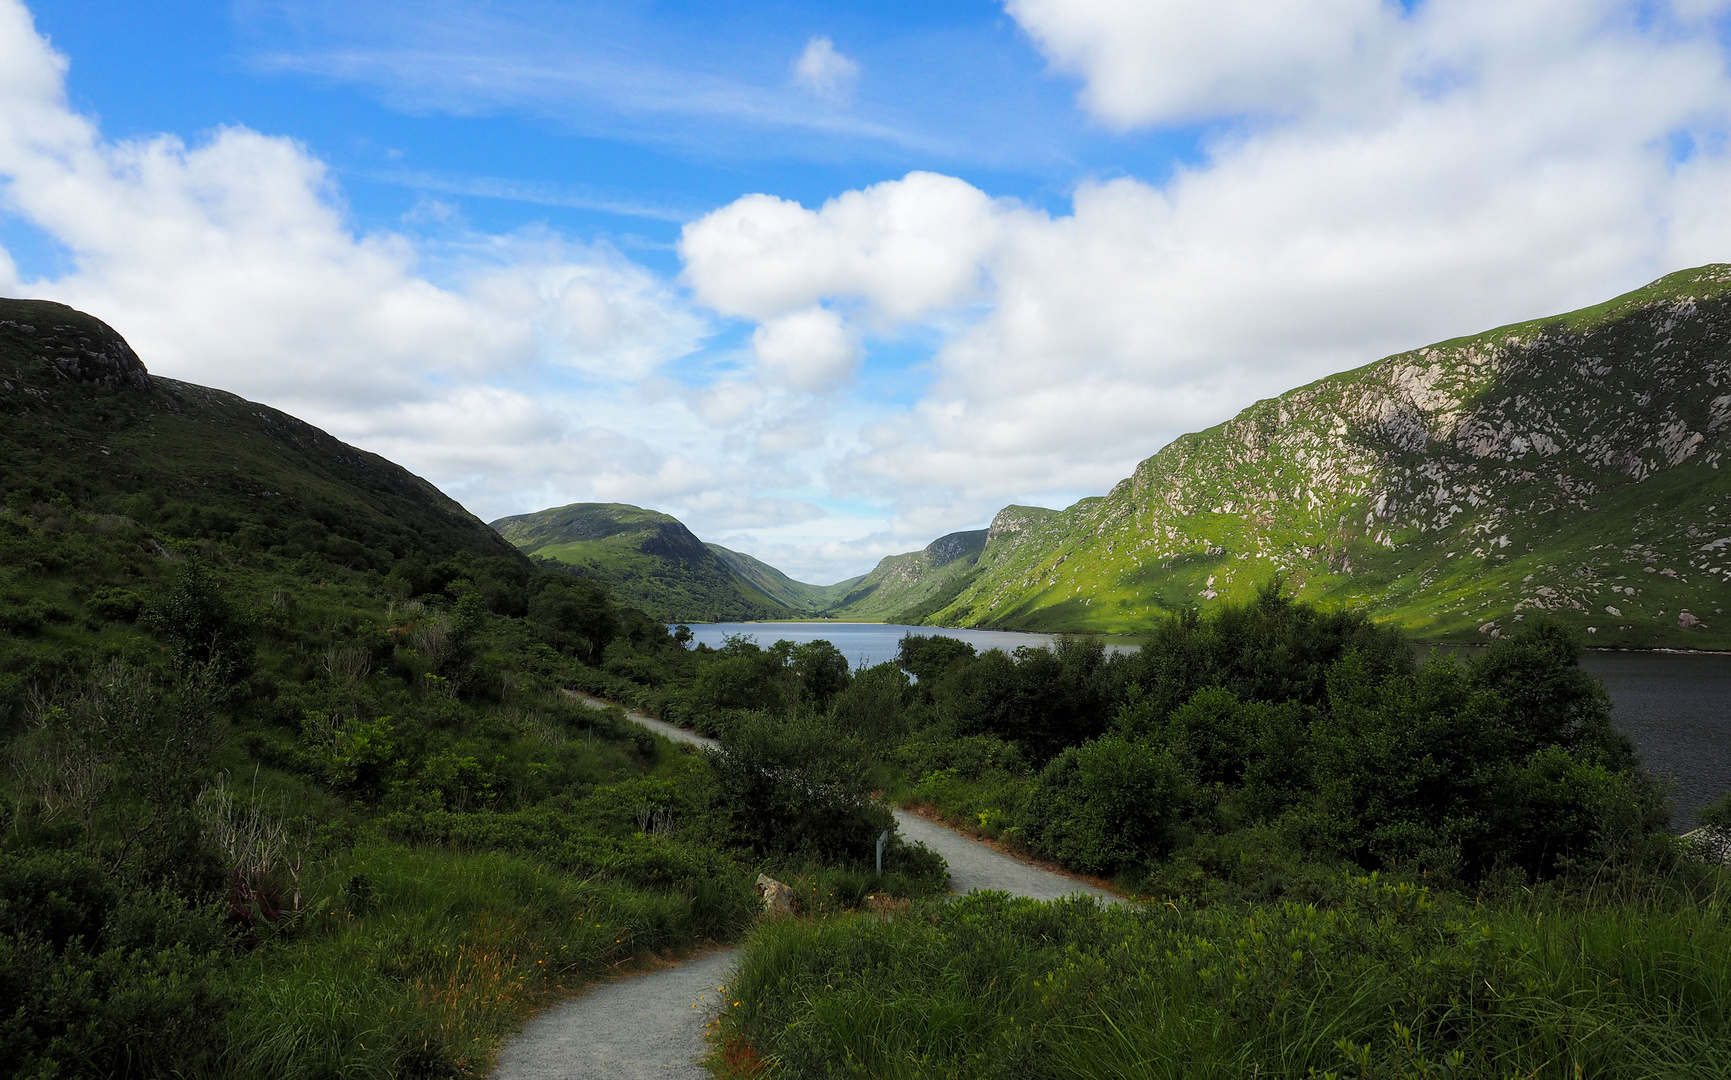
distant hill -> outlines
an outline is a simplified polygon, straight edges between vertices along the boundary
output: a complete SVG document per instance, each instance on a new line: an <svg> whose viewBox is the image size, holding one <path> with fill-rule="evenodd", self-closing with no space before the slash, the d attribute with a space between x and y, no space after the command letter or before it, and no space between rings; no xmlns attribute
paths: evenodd
<svg viewBox="0 0 1731 1080"><path fill-rule="evenodd" d="M1222 425L1174 440L1106 495L1038 515L1014 506L998 516L968 580L930 620L948 625L1134 632L1183 607L1242 597L1278 572L1306 598L1363 606L1424 638L1481 640L1524 618L1547 612L1590 632L1593 645L1731 648L1731 469L1723 468L1731 406L1731 266L1713 265L1674 274L1602 305L1406 352L1257 403Z"/></svg>
<svg viewBox="0 0 1731 1080"><path fill-rule="evenodd" d="M682 522L666 514L624 504L580 503L501 519L491 524L497 533L530 557L568 566L607 585L618 600L666 621L710 622L792 618L809 612L791 607L755 583L759 578L773 585L776 574L790 586L803 587L763 564L729 551L724 555L704 544ZM746 561L757 568L746 574L735 566Z"/></svg>
<svg viewBox="0 0 1731 1080"><path fill-rule="evenodd" d="M523 557L454 500L398 465L347 444L292 416L225 392L152 375L122 337L100 320L59 303L0 298L0 490L23 506L65 498L83 507L153 522L160 533L223 538L237 545L289 555L314 554L351 568L387 571L405 555L437 559L461 554L521 562Z"/></svg>
<svg viewBox="0 0 1731 1080"><path fill-rule="evenodd" d="M731 550L714 543L705 543L707 547L725 562L742 578L762 593L782 604L796 614L816 615L829 610L862 578L857 576L829 586L813 585L796 581L778 569L749 555Z"/></svg>
<svg viewBox="0 0 1731 1080"><path fill-rule="evenodd" d="M826 586L803 583L751 555L701 540L671 515L625 504L581 503L497 520L491 526L533 559L556 562L604 582L619 599L669 621L718 621L823 618L858 621L914 622L947 604L970 578L988 536L985 530L949 534L920 551L884 558L871 573ZM1027 507L1029 518L1054 512Z"/></svg>
<svg viewBox="0 0 1731 1080"><path fill-rule="evenodd" d="M884 558L870 573L852 581L827 614L838 619L916 624L950 604L974 575L978 559L987 544L987 529L948 534L919 551Z"/></svg>

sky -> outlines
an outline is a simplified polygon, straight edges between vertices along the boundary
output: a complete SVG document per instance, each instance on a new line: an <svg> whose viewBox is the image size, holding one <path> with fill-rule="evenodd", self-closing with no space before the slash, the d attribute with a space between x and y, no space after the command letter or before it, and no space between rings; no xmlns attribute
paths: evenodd
<svg viewBox="0 0 1731 1080"><path fill-rule="evenodd" d="M0 0L0 295L54 298L100 316L128 338L154 373L219 387L290 412L424 475L485 520L580 501L619 501L675 513L705 539L748 552L807 582L834 582L950 531L983 527L1008 503L1061 507L1109 488L1175 436L1219 423L1256 400L1403 349L1598 302L1678 269L1731 259L1731 0L1038 0L835 3L239 0L148 5L113 0Z"/></svg>

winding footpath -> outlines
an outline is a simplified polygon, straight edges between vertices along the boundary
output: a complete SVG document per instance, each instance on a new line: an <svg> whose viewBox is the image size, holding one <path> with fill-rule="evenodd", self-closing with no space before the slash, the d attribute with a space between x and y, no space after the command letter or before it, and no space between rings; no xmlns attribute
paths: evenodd
<svg viewBox="0 0 1731 1080"><path fill-rule="evenodd" d="M494 1080L707 1080L709 1073L697 1062L705 1052L704 1029L722 1000L722 989L739 950L725 947L669 968L605 983L536 1017L504 1047ZM939 852L949 865L952 891L962 893L990 888L1042 900L1080 893L1111 899L1111 894L1070 877L1031 866L944 827L901 810L894 811L901 835ZM703 748L715 748L716 741L628 709L626 717L676 742ZM595 709L610 707L608 703L584 695L572 695Z"/></svg>

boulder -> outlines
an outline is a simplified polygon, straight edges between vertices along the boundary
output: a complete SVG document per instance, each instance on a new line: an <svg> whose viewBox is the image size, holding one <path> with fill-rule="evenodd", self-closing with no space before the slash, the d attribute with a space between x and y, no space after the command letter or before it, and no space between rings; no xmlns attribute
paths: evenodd
<svg viewBox="0 0 1731 1080"><path fill-rule="evenodd" d="M756 880L755 889L763 899L765 916L776 917L794 914L794 892L789 886L765 874L760 874Z"/></svg>

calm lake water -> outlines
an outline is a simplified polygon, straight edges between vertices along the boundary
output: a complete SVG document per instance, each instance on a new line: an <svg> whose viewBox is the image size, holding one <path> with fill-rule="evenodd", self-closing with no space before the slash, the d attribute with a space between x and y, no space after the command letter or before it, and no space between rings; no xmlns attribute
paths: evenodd
<svg viewBox="0 0 1731 1080"><path fill-rule="evenodd" d="M1673 780L1676 828L1692 828L1695 810L1731 789L1731 656L1658 653L1588 652L1582 666L1604 680L1612 700L1614 722L1634 741L1650 771ZM695 640L718 647L728 635L742 634L765 646L783 638L798 643L819 639L830 640L856 667L893 660L903 634L939 634L967 641L982 651L993 647L1009 650L1021 645L1043 646L1054 640L1054 635L978 630L814 621L810 622L692 624ZM1133 649L1133 642L1113 642L1113 649Z"/></svg>

